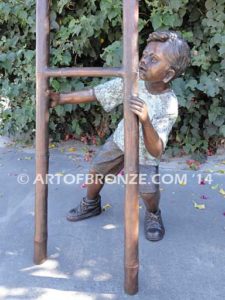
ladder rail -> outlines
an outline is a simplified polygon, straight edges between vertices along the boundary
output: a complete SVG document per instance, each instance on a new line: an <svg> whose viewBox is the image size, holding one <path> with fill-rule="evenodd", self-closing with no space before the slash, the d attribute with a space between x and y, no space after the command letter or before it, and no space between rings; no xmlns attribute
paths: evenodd
<svg viewBox="0 0 225 300"><path fill-rule="evenodd" d="M49 109L48 105L49 101L48 94L50 77L122 77L124 80L124 101L125 143L125 174L129 176L131 174L138 174L138 145L139 141L138 118L129 110L129 101L132 96L136 96L138 92L138 13L139 6L138 0L123 0L123 66L118 68L100 68L96 67L84 68L53 68L49 67L49 57L50 53L49 48L50 24L49 9L49 0L36 0L36 175L35 198L35 222L34 245L34 261L37 265L43 262L47 259L48 213L48 183L44 182L49 169L49 152L48 148L49 138ZM139 208L138 203L138 183L136 180L136 184L125 184L124 221L125 225L124 232L124 289L127 294L133 295L138 292L138 272L139 268L138 253ZM37 178L43 179L38 181Z"/></svg>

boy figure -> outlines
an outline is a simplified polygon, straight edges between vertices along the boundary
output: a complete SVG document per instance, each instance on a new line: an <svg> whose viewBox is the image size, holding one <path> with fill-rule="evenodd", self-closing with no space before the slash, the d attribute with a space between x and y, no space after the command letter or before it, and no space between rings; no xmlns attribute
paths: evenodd
<svg viewBox="0 0 225 300"><path fill-rule="evenodd" d="M148 176L147 183L140 183L139 187L141 196L144 202L146 208L144 225L145 237L151 241L157 241L163 238L165 231L159 207L160 194L159 183L152 179L156 177L161 156L165 149L169 134L176 120L178 113L178 104L177 99L174 93L170 88L170 82L179 76L184 72L190 61L190 50L188 44L180 37L176 33L168 31L157 31L150 34L139 65L139 96L130 100L130 109L138 116L140 123L139 153L140 173ZM99 193L105 182L99 179L99 174L104 177L108 174L118 174L123 167L124 157L124 120L122 120L113 134L101 148L94 159L92 166L89 172L93 179L92 183L87 185L87 195L83 198L78 206L70 210L67 216L67 221L77 221L101 214L101 198ZM86 103L98 100L107 112L123 102L123 84L122 79L118 78L97 86L93 89L66 94L50 93L51 103L51 108L58 104L69 104Z"/></svg>

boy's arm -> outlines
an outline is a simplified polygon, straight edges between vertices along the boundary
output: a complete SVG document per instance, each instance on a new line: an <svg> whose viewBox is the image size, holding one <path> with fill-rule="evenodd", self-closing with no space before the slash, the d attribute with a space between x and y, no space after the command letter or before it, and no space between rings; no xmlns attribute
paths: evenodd
<svg viewBox="0 0 225 300"><path fill-rule="evenodd" d="M98 85L92 89L91 89L63 94L55 93L50 90L49 95L51 100L50 103L50 107L54 107L57 105L86 103L91 102L98 101L106 112L110 111L115 107L123 102L123 82L121 78L117 78Z"/></svg>
<svg viewBox="0 0 225 300"><path fill-rule="evenodd" d="M138 98L133 98L130 103L130 107L133 112L137 115L142 125L143 135L145 145L147 150L153 157L160 158L164 150L163 143L157 132L154 128L149 118L147 107L145 102L142 100Z"/></svg>
<svg viewBox="0 0 225 300"><path fill-rule="evenodd" d="M161 156L164 150L163 142L161 138L159 136L157 132L154 128L149 118L149 116L146 121L142 123L142 127L143 135L145 146L148 152L154 157L158 159L160 159Z"/></svg>
<svg viewBox="0 0 225 300"><path fill-rule="evenodd" d="M49 95L51 100L50 105L50 107L55 107L56 105L73 104L87 103L97 101L97 99L96 97L93 89L89 89L87 90L79 91L68 93L59 93L51 92L50 90Z"/></svg>

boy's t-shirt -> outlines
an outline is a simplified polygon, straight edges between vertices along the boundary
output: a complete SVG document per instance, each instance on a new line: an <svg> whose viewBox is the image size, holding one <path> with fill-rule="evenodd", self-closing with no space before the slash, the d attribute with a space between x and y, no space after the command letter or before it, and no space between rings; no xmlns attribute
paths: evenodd
<svg viewBox="0 0 225 300"><path fill-rule="evenodd" d="M145 82L139 79L138 84L138 97L144 101L147 105L149 117L154 128L157 132L163 143L165 149L168 139L169 134L175 122L178 115L178 103L177 98L173 91L171 90L167 92L156 95L149 93L145 86ZM97 99L100 103L106 112L110 111L118 105L123 103L123 80L120 78L116 78L118 79L111 80L105 83L99 85L94 88L95 95ZM152 165L156 166L159 165L160 160L152 156L147 150L144 143L142 128L140 123L139 128L139 163L142 165ZM113 134L113 140L123 152L124 150L124 119L122 119L118 125L118 126Z"/></svg>

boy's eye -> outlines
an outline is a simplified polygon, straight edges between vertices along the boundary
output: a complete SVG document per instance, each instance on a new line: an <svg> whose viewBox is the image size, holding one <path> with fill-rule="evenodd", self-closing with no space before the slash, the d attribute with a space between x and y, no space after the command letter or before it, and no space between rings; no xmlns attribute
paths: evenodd
<svg viewBox="0 0 225 300"><path fill-rule="evenodd" d="M152 63L156 63L158 61L155 57L151 57L151 61Z"/></svg>

